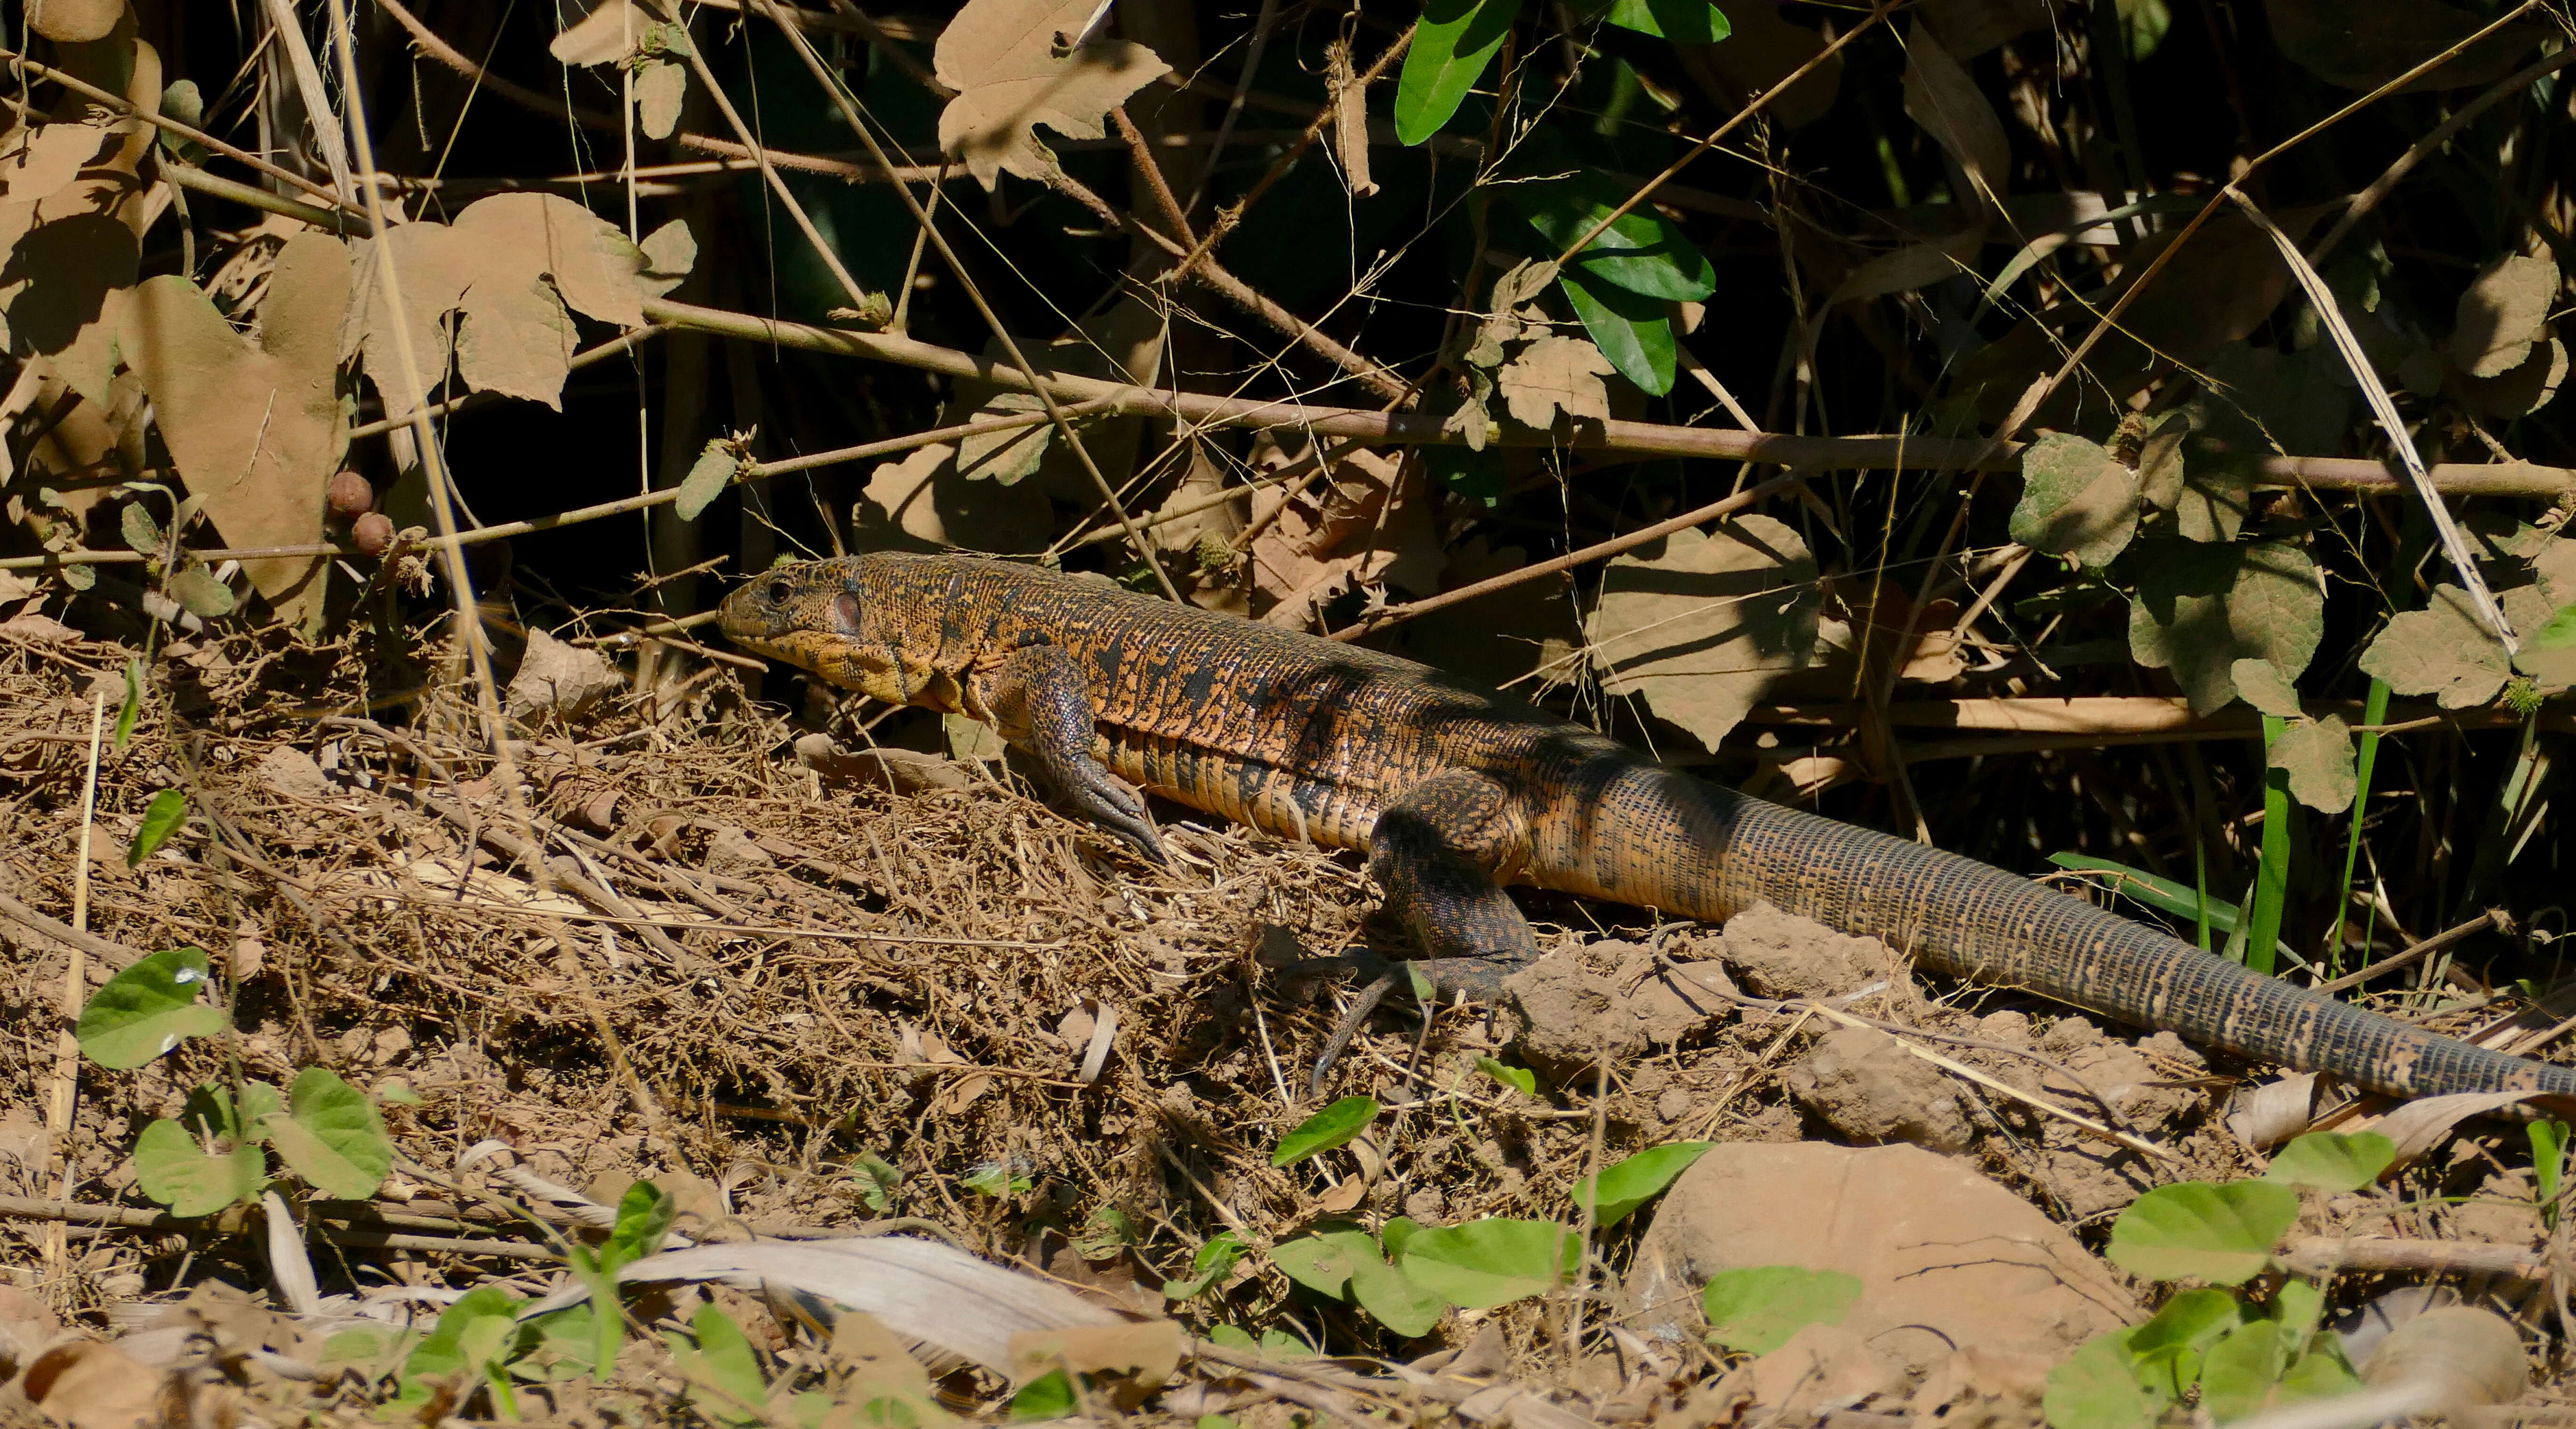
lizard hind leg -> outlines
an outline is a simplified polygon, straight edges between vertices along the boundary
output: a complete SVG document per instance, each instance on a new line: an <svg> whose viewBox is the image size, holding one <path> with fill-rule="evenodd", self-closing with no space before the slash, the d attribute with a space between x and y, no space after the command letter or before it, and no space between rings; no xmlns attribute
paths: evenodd
<svg viewBox="0 0 2576 1429"><path fill-rule="evenodd" d="M1370 837L1368 868L1385 893L1387 910L1410 932L1422 955L1409 966L1441 994L1486 1001L1500 996L1502 978L1537 958L1536 935L1502 884L1527 860L1528 830L1507 787L1489 775L1462 770L1439 773L1409 788L1382 810ZM1327 1042L1309 1084L1319 1092L1325 1074L1396 977L1392 971L1367 986Z"/></svg>
<svg viewBox="0 0 2576 1429"><path fill-rule="evenodd" d="M1102 764L1094 752L1095 722L1088 681L1072 655L1061 646L1033 641L987 657L969 669L969 694L1008 744L1034 757L1056 794L1078 814L1130 843L1147 859L1158 864L1169 862L1141 795Z"/></svg>

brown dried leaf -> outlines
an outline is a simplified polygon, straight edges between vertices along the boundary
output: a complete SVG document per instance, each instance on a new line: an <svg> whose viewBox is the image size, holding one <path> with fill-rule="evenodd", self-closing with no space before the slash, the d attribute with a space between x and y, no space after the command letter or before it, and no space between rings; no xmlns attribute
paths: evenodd
<svg viewBox="0 0 2576 1429"><path fill-rule="evenodd" d="M2142 665L2170 668L2196 715L2214 712L2237 695L2231 671L2236 661L2250 657L2265 660L2290 679L2306 668L2322 635L2324 598L2313 562L2295 547L2279 543L2248 545L2161 543L2139 567L2138 601L2132 606L2129 634L2132 655Z"/></svg>
<svg viewBox="0 0 2576 1429"><path fill-rule="evenodd" d="M58 1345L37 1356L25 1371L18 1387L27 1400L49 1417L71 1429L151 1429L162 1422L162 1400L167 1380L112 1345L88 1339Z"/></svg>
<svg viewBox="0 0 2576 1429"><path fill-rule="evenodd" d="M1050 534L1051 512L1044 496L1029 484L1009 485L969 481L957 474L955 446L943 443L919 448L900 461L883 463L874 470L856 514L860 546L869 549L967 549L1019 554L1041 549Z"/></svg>
<svg viewBox="0 0 2576 1429"><path fill-rule="evenodd" d="M82 43L100 40L108 36L126 12L125 0L28 0L27 22L38 34L58 43Z"/></svg>
<svg viewBox="0 0 2576 1429"><path fill-rule="evenodd" d="M2494 696L2509 672L2506 653L2476 615L2468 593L2459 586L2447 584L2436 587L2426 609L2397 614L2358 660L2362 671L2387 682L2395 693L2412 696L2435 695L2442 708L2457 709L2481 705Z"/></svg>
<svg viewBox="0 0 2576 1429"><path fill-rule="evenodd" d="M2016 541L2046 553L2071 556L2088 568L2106 567L2129 543L2137 527L2139 478L2101 446L2073 433L2049 432L2024 451L2021 459L2024 490L2010 518L2010 533Z"/></svg>
<svg viewBox="0 0 2576 1429"><path fill-rule="evenodd" d="M1037 138L1033 127L1042 124L1069 138L1102 138L1104 113L1170 69L1150 50L1131 41L1083 38L1104 7L1099 0L969 0L943 30L934 50L935 75L959 93L943 109L938 126L942 152L959 156L980 185L991 191L1003 170L1040 182L1056 166L1053 154Z"/></svg>
<svg viewBox="0 0 2576 1429"><path fill-rule="evenodd" d="M2339 715L2328 715L2319 720L2294 722L2275 739L2269 752L2270 766L2286 771L2291 794L2302 803L2329 815L2350 808L2357 789L2356 760L2349 726Z"/></svg>
<svg viewBox="0 0 2576 1429"><path fill-rule="evenodd" d="M640 128L649 139L667 139L676 129L686 96L689 72L687 65L658 60L643 66L636 72L633 90Z"/></svg>
<svg viewBox="0 0 2576 1429"><path fill-rule="evenodd" d="M584 18L562 30L549 44L548 53L558 61L569 66L590 66L623 61L633 56L647 31L661 18L627 0L602 0Z"/></svg>
<svg viewBox="0 0 2576 1429"><path fill-rule="evenodd" d="M1038 470L1056 433L1052 422L1040 422L1030 426L963 437L958 443L957 467L969 479L989 480L1005 485L1015 484ZM971 421L1044 412L1044 402L1034 394L1014 391L997 391L965 419Z"/></svg>
<svg viewBox="0 0 2576 1429"><path fill-rule="evenodd" d="M1685 530L1615 559L1604 572L1602 596L1585 630L1606 694L1641 696L1655 715L1687 729L1712 750L1781 675L1802 668L1814 657L1821 598L1815 559L1792 529L1771 517L1747 516L1703 531Z"/></svg>
<svg viewBox="0 0 2576 1429"><path fill-rule="evenodd" d="M1316 624L1323 606L1355 589L1395 586L1420 595L1433 592L1446 561L1433 521L1436 503L1417 465L1362 449L1342 453L1319 497L1290 498L1273 489L1254 496L1255 519L1277 507L1279 513L1252 545L1250 572L1256 617L1268 623L1299 630Z"/></svg>
<svg viewBox="0 0 2576 1429"><path fill-rule="evenodd" d="M643 295L668 291L669 263L695 257L665 229L656 231L651 257L605 220L560 196L518 193L490 196L462 210L452 224L414 223L397 228L386 242L398 271L414 358L424 381L436 385L447 374L450 345L446 316L459 315L454 347L460 375L468 387L523 397L557 407L575 338L568 309L619 327L641 326ZM348 334L346 351L359 351L391 417L407 414L417 397L407 392L380 284L367 285L363 318ZM373 261L372 242L363 239L351 246L362 263Z"/></svg>
<svg viewBox="0 0 2576 1429"><path fill-rule="evenodd" d="M1968 191L1975 194L1983 207L1996 208L2010 187L2010 145L2000 121L1974 81L1928 26L1917 24L1907 38L1903 90L1905 111L1932 136L1964 175Z"/></svg>
<svg viewBox="0 0 2576 1429"><path fill-rule="evenodd" d="M1561 573L1529 580L1416 618L1405 627L1404 648L1410 657L1494 686L1506 685L1536 671L1542 686L1571 679L1581 627L1572 605L1572 578ZM1528 566L1527 552L1515 545L1489 550L1486 536L1478 535L1452 551L1447 585L1460 588Z"/></svg>
<svg viewBox="0 0 2576 1429"><path fill-rule="evenodd" d="M1572 419L1610 420L1608 391L1601 379L1616 370L1589 340L1550 334L1534 340L1497 374L1497 384L1513 418L1541 431L1552 427L1559 409Z"/></svg>
<svg viewBox="0 0 2576 1429"><path fill-rule="evenodd" d="M2522 363L2491 379L2459 378L2457 384L2462 400L2479 414L2505 421L2530 414L2553 399L2563 384L2569 368L2569 355L2565 344L2554 336L2544 336L2530 351Z"/></svg>
<svg viewBox="0 0 2576 1429"><path fill-rule="evenodd" d="M327 486L347 442L337 387L338 333L350 300L350 251L336 238L308 230L286 241L269 282L256 341L237 332L202 290L178 275L156 276L138 286L123 311L117 346L152 398L157 425L175 463L228 546L255 547L314 543L322 538ZM299 557L246 560L244 570L253 584L289 621L300 621L319 601L323 560Z"/></svg>
<svg viewBox="0 0 2576 1429"><path fill-rule="evenodd" d="M2483 271L2458 300L2450 351L2458 370L2473 378L2493 378L2523 364L2532 344L2545 337L2547 320L2560 286L2559 270L2547 259L2513 255Z"/></svg>

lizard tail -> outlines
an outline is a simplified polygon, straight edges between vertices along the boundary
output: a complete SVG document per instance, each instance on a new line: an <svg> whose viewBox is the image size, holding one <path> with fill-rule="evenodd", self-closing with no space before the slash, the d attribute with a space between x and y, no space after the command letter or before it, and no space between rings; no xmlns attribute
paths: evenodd
<svg viewBox="0 0 2576 1429"><path fill-rule="evenodd" d="M1874 936L1939 972L1978 982L2026 990L2244 1057L2318 1071L2371 1090L2402 1096L2507 1090L2576 1098L2576 1071L2439 1036L2213 956L2167 934L2017 875L1927 846L1769 803L1666 769L1634 761L1592 780L1597 799L1561 854L1567 888L1715 921L1762 900L1848 934Z"/></svg>

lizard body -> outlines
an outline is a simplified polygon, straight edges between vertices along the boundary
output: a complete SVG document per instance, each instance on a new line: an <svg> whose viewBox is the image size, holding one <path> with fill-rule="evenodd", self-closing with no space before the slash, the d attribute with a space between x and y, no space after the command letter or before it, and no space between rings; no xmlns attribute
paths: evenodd
<svg viewBox="0 0 2576 1429"><path fill-rule="evenodd" d="M2510 1089L2576 1097L2576 1071L2447 1039L2243 968L2051 888L1960 856L1761 800L1673 770L1527 702L1401 658L1122 591L1108 584L974 558L880 553L785 568L758 578L723 603L723 630L738 644L886 702L931 707L984 720L1033 756L1070 804L1159 861L1162 851L1140 800L1120 781L1279 836L1367 852L1371 872L1427 956L1415 963L1441 991L1493 998L1503 976L1536 957L1535 937L1501 885L1524 883L1717 922L1761 899L1849 934L1875 936L1945 974L2026 990L2241 1055L2324 1072L2363 1087L2400 1095Z"/></svg>

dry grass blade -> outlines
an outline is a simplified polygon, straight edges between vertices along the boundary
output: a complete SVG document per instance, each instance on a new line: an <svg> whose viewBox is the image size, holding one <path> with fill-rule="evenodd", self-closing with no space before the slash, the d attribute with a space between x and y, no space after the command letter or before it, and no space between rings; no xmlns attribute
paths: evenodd
<svg viewBox="0 0 2576 1429"><path fill-rule="evenodd" d="M2480 619L2512 655L2519 649L2518 640L2471 554L2466 539L2430 477L2425 464L2389 390L2375 370L2325 280L2299 250L2294 240L2232 185L2226 192L2244 214L2271 238L2305 292L2361 391L2432 521L2447 559L2469 594Z"/></svg>

